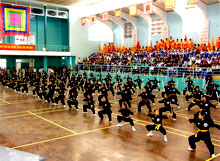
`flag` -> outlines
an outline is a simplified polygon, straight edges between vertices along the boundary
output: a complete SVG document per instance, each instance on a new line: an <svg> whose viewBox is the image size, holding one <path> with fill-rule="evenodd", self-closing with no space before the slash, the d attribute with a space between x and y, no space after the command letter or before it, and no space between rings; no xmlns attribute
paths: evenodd
<svg viewBox="0 0 220 161"><path fill-rule="evenodd" d="M108 12L104 12L103 15L103 21L108 21Z"/></svg>
<svg viewBox="0 0 220 161"><path fill-rule="evenodd" d="M81 18L81 24L82 26L86 25L86 17L82 17L84 18Z"/></svg>
<svg viewBox="0 0 220 161"><path fill-rule="evenodd" d="M25 7L15 6L5 5L1 4L0 7L0 33L2 38L4 39L6 35L7 36L14 35L18 35L29 36L30 34L30 9L29 7Z"/></svg>
<svg viewBox="0 0 220 161"><path fill-rule="evenodd" d="M121 9L116 9L115 12L115 19L121 19Z"/></svg>
<svg viewBox="0 0 220 161"><path fill-rule="evenodd" d="M173 10L175 7L175 0L165 0L165 9L168 10Z"/></svg>
<svg viewBox="0 0 220 161"><path fill-rule="evenodd" d="M132 16L137 16L137 6L135 5L131 6L129 8L129 15Z"/></svg>
<svg viewBox="0 0 220 161"><path fill-rule="evenodd" d="M90 18L91 24L95 24L96 18L95 14L94 16L91 16Z"/></svg>
<svg viewBox="0 0 220 161"><path fill-rule="evenodd" d="M207 49L210 50L211 50L211 44L209 39L208 42Z"/></svg>
<svg viewBox="0 0 220 161"><path fill-rule="evenodd" d="M152 1L150 1L144 4L144 14L152 14L153 11L152 6Z"/></svg>
<svg viewBox="0 0 220 161"><path fill-rule="evenodd" d="M196 4L200 2L200 0L187 0L187 5L189 5Z"/></svg>

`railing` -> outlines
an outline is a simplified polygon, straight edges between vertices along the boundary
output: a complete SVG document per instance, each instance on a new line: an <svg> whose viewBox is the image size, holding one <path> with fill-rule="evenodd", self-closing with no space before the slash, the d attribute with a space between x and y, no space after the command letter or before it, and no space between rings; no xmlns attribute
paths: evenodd
<svg viewBox="0 0 220 161"><path fill-rule="evenodd" d="M61 45L46 45L46 51L55 51L68 52L69 50L69 46ZM45 47L45 45L43 44L36 44L36 51L43 51Z"/></svg>
<svg viewBox="0 0 220 161"><path fill-rule="evenodd" d="M195 67L169 67L149 66L142 66L130 65L132 66L124 65L104 65L78 64L77 66L77 70L84 70L92 72L104 72L111 73L130 74L149 75L156 75L172 77L178 77L187 78L185 77L190 76L193 78L203 78L209 73L213 75L219 75L220 77L220 68L215 68Z"/></svg>

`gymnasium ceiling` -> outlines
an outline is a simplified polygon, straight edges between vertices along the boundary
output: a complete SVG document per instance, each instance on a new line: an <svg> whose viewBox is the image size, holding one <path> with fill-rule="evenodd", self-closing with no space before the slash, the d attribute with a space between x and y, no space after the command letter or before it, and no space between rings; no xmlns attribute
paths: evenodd
<svg viewBox="0 0 220 161"><path fill-rule="evenodd" d="M50 0L35 0L38 1L52 3L64 5L72 5L76 3L82 2L83 1L88 4L93 4L97 2L102 1L103 0L56 0L58 1ZM155 2L153 2L154 5L164 10L165 10L165 7L164 0L158 0ZM201 1L208 5L216 3L218 3L218 0L199 0Z"/></svg>
<svg viewBox="0 0 220 161"><path fill-rule="evenodd" d="M53 0L20 0L0 0L0 2L5 3L10 3L23 5L27 5L34 4L35 7L43 7L41 6L45 3L43 2L49 3L54 5L49 5L54 7L54 9L57 5L62 6L70 6L79 3L83 2L85 5L89 5L97 3L104 0L55 0L57 1ZM164 0L155 0L157 1L152 3L157 7L158 7L163 10L165 10L165 5ZM208 5L218 3L218 0L199 0L201 1ZM143 10L143 4L139 4L137 5L140 10ZM127 13L128 13L128 9L126 8L124 8L123 11ZM36 3L37 2L39 3Z"/></svg>

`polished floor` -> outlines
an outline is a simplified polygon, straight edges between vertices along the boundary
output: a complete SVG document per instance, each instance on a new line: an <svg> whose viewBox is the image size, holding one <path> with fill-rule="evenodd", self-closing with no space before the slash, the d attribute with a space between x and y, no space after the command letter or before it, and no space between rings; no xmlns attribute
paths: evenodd
<svg viewBox="0 0 220 161"><path fill-rule="evenodd" d="M119 109L118 100L120 96L113 98L109 93L113 111L113 121L110 125L106 116L102 122L96 114L95 118L89 110L87 114L82 113L83 97L81 92L79 96L79 111L73 110L69 111L61 106L55 106L42 101L31 95L31 91L28 95L19 94L7 88L0 86L0 146L4 146L40 155L45 158L45 161L196 161L211 160L209 154L208 150L203 142L197 143L197 150L194 152L187 151L188 146L188 137L198 131L194 124L190 124L185 117L191 117L199 109L195 106L189 113L186 109L188 103L185 103L182 96L179 97L181 109L174 108L177 113L177 120L174 121L170 118L164 121L164 126L167 131L168 142L164 142L162 134L155 132L153 137L146 137L147 132L145 126L152 123L150 118L146 116L147 109L142 110L142 113L137 113L136 110L139 99L136 94L133 98L132 105L132 109L135 113L133 117L135 124L136 132L132 132L130 125L126 123L121 127L117 127L117 122L116 117ZM215 154L218 156L212 160L220 161L220 131L214 128L210 130L212 139L215 146ZM212 109L212 116L216 123L220 125L220 113L219 109ZM157 103L151 107L158 108L163 106ZM97 93L93 96L97 101ZM155 92L159 99L161 97Z"/></svg>

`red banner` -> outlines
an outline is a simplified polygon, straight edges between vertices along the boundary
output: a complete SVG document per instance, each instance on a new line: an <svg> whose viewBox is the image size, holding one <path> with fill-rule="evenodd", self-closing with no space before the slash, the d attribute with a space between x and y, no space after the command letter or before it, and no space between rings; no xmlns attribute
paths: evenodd
<svg viewBox="0 0 220 161"><path fill-rule="evenodd" d="M30 51L35 51L36 50L36 46L34 45L19 45L5 44L0 44L0 50L15 50Z"/></svg>

